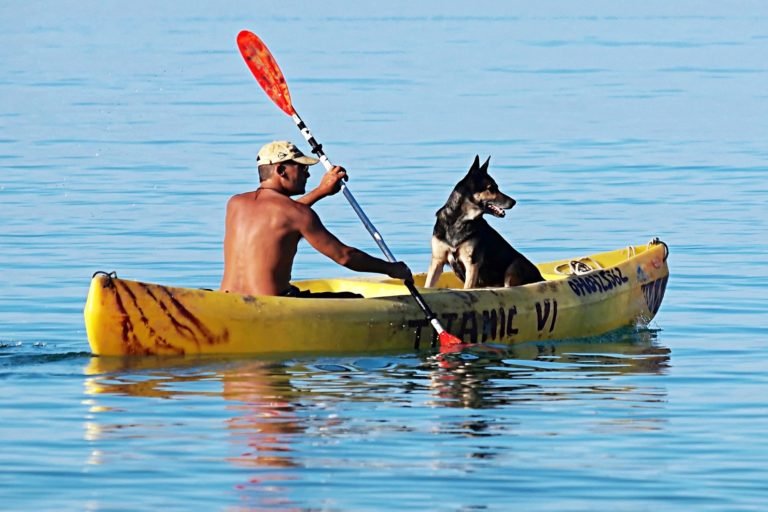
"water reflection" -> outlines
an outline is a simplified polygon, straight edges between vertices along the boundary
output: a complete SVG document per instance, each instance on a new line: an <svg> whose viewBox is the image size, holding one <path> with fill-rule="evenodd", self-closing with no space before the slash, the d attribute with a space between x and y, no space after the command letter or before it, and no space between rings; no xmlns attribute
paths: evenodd
<svg viewBox="0 0 768 512"><path fill-rule="evenodd" d="M561 400L594 400L606 395L635 395L638 400L656 401L659 394L666 394L662 389L651 391L633 386L616 384L615 376L637 374L661 374L667 369L670 352L668 348L657 345L655 331L632 329L589 340L529 343L507 347L483 347L435 358L431 378L436 405L478 409L502 407L521 402L545 402Z"/></svg>
<svg viewBox="0 0 768 512"><path fill-rule="evenodd" d="M140 438L150 446L165 438L202 439L205 444L199 447L218 469L207 466L205 470L228 474L227 487L235 490L245 508L294 508L302 486L316 468L348 470L351 463L395 467L403 463L392 447L430 442L436 435L478 439L474 444L463 446L460 453L432 453L430 462L419 456L414 464L468 471L468 461L486 462L512 450L510 438L540 427L542 435L562 435L570 429L627 431L665 428L660 413L666 402L666 389L647 376L665 373L670 357L669 349L659 346L652 331L629 331L608 338L506 347L479 348L441 356L415 354L369 357L342 357L276 361L245 359L130 359L92 358L86 369L85 388L89 410L84 436L92 445L90 464L116 464L127 440ZM184 407L182 414L169 407L164 413L147 414L160 403ZM608 413L579 417L575 412L599 409ZM222 427L223 437L210 427L211 420ZM552 422L551 408L557 408L559 418ZM206 420L207 428L196 422Z"/></svg>
<svg viewBox="0 0 768 512"><path fill-rule="evenodd" d="M101 404L99 397L108 399L127 396L157 400L188 400L198 404L202 415L221 424L228 440L222 444L215 443L212 455L210 442L199 450L246 472L232 486L248 506L289 509L293 506L285 493L284 484L295 479L290 472L282 470L299 467L291 446L294 436L302 434L305 428L296 412L298 396L291 384L284 363L252 360L184 359L153 358L133 359L93 357L86 368L86 393L91 396L90 419L86 424L86 439L96 446L109 444L110 438L125 439L127 431L133 431L133 436L142 436L151 444L163 426L177 431L180 437L196 435L194 422L170 417L173 413L166 413L168 422L162 425L150 422L143 425L118 421L123 410ZM106 455L103 449L93 448L90 464L102 464Z"/></svg>

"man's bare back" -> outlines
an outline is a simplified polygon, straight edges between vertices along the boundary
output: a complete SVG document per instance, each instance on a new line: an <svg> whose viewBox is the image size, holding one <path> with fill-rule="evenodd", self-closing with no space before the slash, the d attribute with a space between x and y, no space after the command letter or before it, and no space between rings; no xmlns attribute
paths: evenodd
<svg viewBox="0 0 768 512"><path fill-rule="evenodd" d="M309 208L286 196L268 189L259 190L236 195L229 200L227 207L224 246L225 270L221 286L222 290L237 293L259 295L278 295L286 292L290 288L291 270L301 235L297 225L302 222L301 217L307 214L300 210Z"/></svg>
<svg viewBox="0 0 768 512"><path fill-rule="evenodd" d="M341 242L327 230L311 207L317 200L337 193L346 174L342 167L335 167L325 173L318 187L298 200L291 199L290 195L303 194L309 177L308 165L300 162L317 163L316 159L306 157L290 143L279 141L265 146L259 153L260 159L268 162L259 166L261 185L258 190L232 196L227 205L224 245L224 273L221 285L221 291L252 295L282 295L290 290L291 271L299 241L303 238L318 251L342 265L355 271L383 273L398 279L412 279L410 271L403 262L391 263L374 257ZM284 160L286 153L295 159Z"/></svg>

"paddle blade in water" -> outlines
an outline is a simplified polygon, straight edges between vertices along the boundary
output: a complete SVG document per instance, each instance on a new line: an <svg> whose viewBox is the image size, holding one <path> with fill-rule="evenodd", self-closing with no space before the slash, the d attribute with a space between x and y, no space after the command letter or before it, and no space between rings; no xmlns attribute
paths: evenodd
<svg viewBox="0 0 768 512"><path fill-rule="evenodd" d="M438 334L438 340L441 348L454 347L459 346L463 344L462 340L451 334L447 331L444 330Z"/></svg>
<svg viewBox="0 0 768 512"><path fill-rule="evenodd" d="M289 90L283 74L273 56L261 39L252 32L244 30L237 35L237 45L247 65L262 88L278 107L291 117L295 112L290 97Z"/></svg>

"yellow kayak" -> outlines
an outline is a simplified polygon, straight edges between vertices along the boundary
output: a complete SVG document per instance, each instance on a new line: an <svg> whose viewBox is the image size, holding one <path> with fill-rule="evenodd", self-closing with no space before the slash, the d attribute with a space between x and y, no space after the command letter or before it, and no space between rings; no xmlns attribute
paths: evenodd
<svg viewBox="0 0 768 512"><path fill-rule="evenodd" d="M92 279L84 311L88 340L93 354L106 356L147 355L388 352L429 348L435 339L431 326L403 284L390 279L337 278L293 281L299 289L314 291L351 291L365 296L357 299L299 298L243 295L200 289L180 288L123 279L98 271ZM624 326L647 324L659 310L668 281L667 246L656 239L647 244L536 265L545 277L544 282L508 288L461 289L462 284L452 272L443 273L436 288L419 288L425 299L446 329L466 342L508 344L537 340L551 340L599 335ZM423 286L426 274L415 275L416 286Z"/></svg>

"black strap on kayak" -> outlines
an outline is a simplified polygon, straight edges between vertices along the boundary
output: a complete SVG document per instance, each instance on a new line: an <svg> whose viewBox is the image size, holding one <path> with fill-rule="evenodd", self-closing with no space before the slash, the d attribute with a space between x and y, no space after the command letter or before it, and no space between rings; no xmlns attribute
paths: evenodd
<svg viewBox="0 0 768 512"><path fill-rule="evenodd" d="M98 271L94 272L92 276L92 279L96 277L98 275L103 275L108 277L111 279L117 279L117 276L116 271L108 272L102 271Z"/></svg>
<svg viewBox="0 0 768 512"><path fill-rule="evenodd" d="M665 254L663 260L664 261L666 262L668 258L669 254L669 248L667 244L659 239L660 238L656 237L650 241L648 245L663 245L665 250Z"/></svg>

